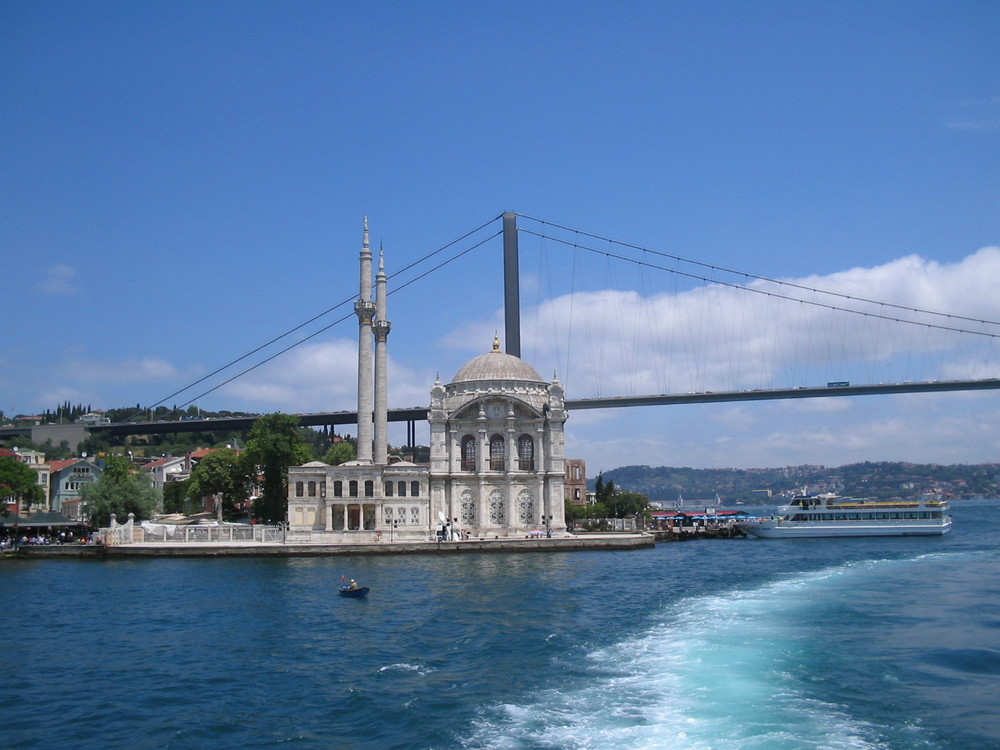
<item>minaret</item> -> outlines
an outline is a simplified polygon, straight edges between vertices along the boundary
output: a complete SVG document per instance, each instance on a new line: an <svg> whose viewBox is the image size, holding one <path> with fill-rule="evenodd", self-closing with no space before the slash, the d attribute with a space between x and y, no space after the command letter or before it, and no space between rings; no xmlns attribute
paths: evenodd
<svg viewBox="0 0 1000 750"><path fill-rule="evenodd" d="M387 461L387 338L392 326L387 319L387 279L384 269L384 258L381 246L376 281L376 318L373 324L375 343L375 376L374 463L378 465L385 465Z"/></svg>
<svg viewBox="0 0 1000 750"><path fill-rule="evenodd" d="M358 366L358 421L357 460L371 462L372 458L372 410L373 398L372 345L372 322L376 307L371 298L372 256L369 243L368 220L364 217L363 245L360 254L360 281L359 298L355 303L355 309L359 322Z"/></svg>

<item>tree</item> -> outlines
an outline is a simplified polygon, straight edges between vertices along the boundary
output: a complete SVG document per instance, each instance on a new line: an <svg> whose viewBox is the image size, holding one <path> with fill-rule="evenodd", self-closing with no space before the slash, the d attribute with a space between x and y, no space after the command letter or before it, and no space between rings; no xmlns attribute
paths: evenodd
<svg viewBox="0 0 1000 750"><path fill-rule="evenodd" d="M285 520L287 501L287 470L289 466L302 464L312 460L311 450L298 437L298 420L293 415L275 413L259 418L254 424L243 456L248 470L252 476L263 475L261 496L254 502L254 516L264 521L276 522Z"/></svg>
<svg viewBox="0 0 1000 750"><path fill-rule="evenodd" d="M190 480L167 482L163 489L163 509L165 513L190 513L194 509L188 506L191 505L189 487Z"/></svg>
<svg viewBox="0 0 1000 750"><path fill-rule="evenodd" d="M194 469L186 487L188 496L199 498L209 495L222 495L223 517L230 520L238 515L236 504L245 502L250 494L251 476L247 471L247 465L238 452L229 448L214 451L203 458Z"/></svg>
<svg viewBox="0 0 1000 750"><path fill-rule="evenodd" d="M151 484L148 478L137 473L126 458L111 455L106 461L100 477L94 482L83 487L81 493L84 510L91 522L97 526L109 526L111 513L115 514L119 520L124 520L129 513L134 513L136 521L146 520L155 512L160 503L160 494Z"/></svg>
<svg viewBox="0 0 1000 750"><path fill-rule="evenodd" d="M38 474L24 463L12 457L2 457L0 461L0 499L14 498L18 505L30 506L35 503L41 503L44 498L44 493L38 483ZM1 507L6 513L6 504Z"/></svg>
<svg viewBox="0 0 1000 750"><path fill-rule="evenodd" d="M605 505L610 505L611 499L615 493L616 489L613 481L603 482L603 472L599 474L595 484L595 492L596 502Z"/></svg>
<svg viewBox="0 0 1000 750"><path fill-rule="evenodd" d="M93 456L97 456L102 453L110 452L112 445L109 440L101 436L91 434L79 443L77 450L83 455Z"/></svg>
<svg viewBox="0 0 1000 750"><path fill-rule="evenodd" d="M334 444L330 447L323 458L323 462L332 465L338 465L356 459L356 453L354 445L347 441Z"/></svg>
<svg viewBox="0 0 1000 750"><path fill-rule="evenodd" d="M616 491L612 497L611 502L614 512L615 517L622 518L633 516L643 516L646 512L648 508L648 498L644 495L639 493L620 491Z"/></svg>

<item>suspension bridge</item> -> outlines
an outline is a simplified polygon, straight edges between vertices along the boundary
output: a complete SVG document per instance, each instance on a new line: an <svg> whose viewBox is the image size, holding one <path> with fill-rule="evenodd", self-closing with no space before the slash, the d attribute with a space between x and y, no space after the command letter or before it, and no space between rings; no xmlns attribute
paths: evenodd
<svg viewBox="0 0 1000 750"><path fill-rule="evenodd" d="M500 250L500 259L490 258L503 282L502 299L505 351L560 373L570 410L613 409L688 404L1000 389L1000 327L1000 323L959 310L932 310L920 303L920 288L877 300L844 288L832 289L754 274L507 211L391 274L390 295L425 284L471 254ZM341 324L355 325L352 295L143 409L122 423L86 426L90 432L120 435L248 429L255 417L244 417L147 420L156 408L184 397L180 410ZM335 426L357 424L357 412L347 410L297 414L303 426ZM415 424L427 418L426 406L389 408L389 422L406 422L408 445L415 444ZM562 281L563 289L537 283L527 316L522 305L526 248L535 260L531 278ZM0 435L23 434L40 428L0 428ZM39 426L64 432L79 426ZM293 344L279 344L294 335Z"/></svg>

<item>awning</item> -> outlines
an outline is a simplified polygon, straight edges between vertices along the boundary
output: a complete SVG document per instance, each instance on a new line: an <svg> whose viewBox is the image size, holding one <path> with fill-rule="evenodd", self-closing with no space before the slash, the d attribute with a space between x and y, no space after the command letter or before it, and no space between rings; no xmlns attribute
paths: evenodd
<svg viewBox="0 0 1000 750"><path fill-rule="evenodd" d="M23 526L28 524L27 520L13 513L9 513L6 515L0 514L0 527L4 527Z"/></svg>
<svg viewBox="0 0 1000 750"><path fill-rule="evenodd" d="M21 526L42 527L75 527L87 525L83 522L71 519L58 512L52 511L42 511L33 514L29 517L25 519L21 519L19 523Z"/></svg>

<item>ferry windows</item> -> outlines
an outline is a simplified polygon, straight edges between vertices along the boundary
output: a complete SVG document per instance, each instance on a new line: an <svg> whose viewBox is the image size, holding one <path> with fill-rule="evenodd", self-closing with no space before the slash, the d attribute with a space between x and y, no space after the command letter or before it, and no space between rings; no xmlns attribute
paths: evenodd
<svg viewBox="0 0 1000 750"><path fill-rule="evenodd" d="M525 471L535 471L534 450L534 441L530 435L524 434L518 438L518 469Z"/></svg>
<svg viewBox="0 0 1000 750"><path fill-rule="evenodd" d="M301 481L297 481L295 485L295 491L296 497L304 497L304 483Z"/></svg>
<svg viewBox="0 0 1000 750"><path fill-rule="evenodd" d="M463 437L461 445L461 470L466 471L476 471L476 440L474 436L468 435Z"/></svg>
<svg viewBox="0 0 1000 750"><path fill-rule="evenodd" d="M340 480L334 480L334 497L343 497L343 482Z"/></svg>
<svg viewBox="0 0 1000 750"><path fill-rule="evenodd" d="M504 454L505 450L504 438L500 435L495 435L490 438L490 471L505 471L505 458Z"/></svg>
<svg viewBox="0 0 1000 750"><path fill-rule="evenodd" d="M415 497L419 497L420 493L420 485L418 481L411 481L410 486L410 492L411 496Z"/></svg>

